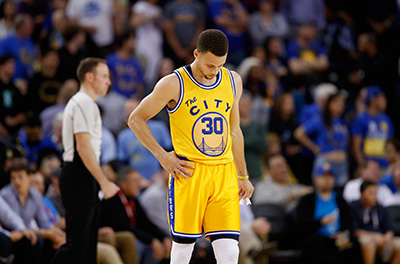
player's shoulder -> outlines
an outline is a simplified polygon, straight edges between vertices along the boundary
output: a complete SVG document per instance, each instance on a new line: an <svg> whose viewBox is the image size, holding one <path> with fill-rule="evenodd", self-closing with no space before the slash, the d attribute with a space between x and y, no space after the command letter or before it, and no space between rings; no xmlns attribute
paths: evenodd
<svg viewBox="0 0 400 264"><path fill-rule="evenodd" d="M155 89L160 89L166 92L170 91L179 90L180 85L180 81L178 75L173 72L169 74L160 79L157 83L155 87Z"/></svg>

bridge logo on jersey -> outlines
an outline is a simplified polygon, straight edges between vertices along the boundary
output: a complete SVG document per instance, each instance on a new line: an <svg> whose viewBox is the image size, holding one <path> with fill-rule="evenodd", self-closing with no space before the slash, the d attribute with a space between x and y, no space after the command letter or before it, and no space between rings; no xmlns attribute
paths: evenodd
<svg viewBox="0 0 400 264"><path fill-rule="evenodd" d="M223 154L226 148L228 140L228 125L227 121L224 116L219 113L215 112L209 112L200 116L193 125L192 134L193 143L200 152L206 155L215 157Z"/></svg>

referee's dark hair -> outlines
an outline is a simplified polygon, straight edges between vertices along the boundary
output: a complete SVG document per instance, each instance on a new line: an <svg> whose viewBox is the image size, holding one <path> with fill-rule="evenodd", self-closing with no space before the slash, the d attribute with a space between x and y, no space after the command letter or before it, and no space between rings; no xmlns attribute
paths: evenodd
<svg viewBox="0 0 400 264"><path fill-rule="evenodd" d="M228 46L229 46L227 37L226 36L222 31L215 29L210 29L202 32L199 37L197 43L196 48L199 52L204 54L205 53L209 51L210 52L216 56L221 57L227 54L228 52Z"/></svg>
<svg viewBox="0 0 400 264"><path fill-rule="evenodd" d="M105 60L100 58L89 57L80 61L79 65L77 69L77 74L78 80L82 83L84 82L86 73L90 72L94 74L95 74L95 68L101 63L107 64Z"/></svg>

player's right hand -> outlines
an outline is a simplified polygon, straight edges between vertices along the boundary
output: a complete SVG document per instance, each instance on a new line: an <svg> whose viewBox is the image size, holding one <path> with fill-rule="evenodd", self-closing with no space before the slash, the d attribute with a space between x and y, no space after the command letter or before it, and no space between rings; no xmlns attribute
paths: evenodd
<svg viewBox="0 0 400 264"><path fill-rule="evenodd" d="M104 195L104 199L108 199L112 197L118 192L120 188L114 183L110 181L106 180L105 183L100 186L102 191L103 191Z"/></svg>
<svg viewBox="0 0 400 264"><path fill-rule="evenodd" d="M174 151L170 151L172 152L169 152L163 157L159 160L162 166L167 172L171 174L173 178L177 179L178 175L186 179L194 175L186 168L194 169L195 167L191 164L180 159L179 159Z"/></svg>

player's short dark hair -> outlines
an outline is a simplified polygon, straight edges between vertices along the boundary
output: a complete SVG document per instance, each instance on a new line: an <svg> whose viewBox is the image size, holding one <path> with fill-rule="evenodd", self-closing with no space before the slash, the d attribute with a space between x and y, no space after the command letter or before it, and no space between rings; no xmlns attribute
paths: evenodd
<svg viewBox="0 0 400 264"><path fill-rule="evenodd" d="M229 46L227 37L226 36L222 31L214 29L210 29L202 32L199 37L197 43L196 49L201 53L205 53L209 51L210 52L216 56L221 57L227 54L228 52L228 46Z"/></svg>
<svg viewBox="0 0 400 264"><path fill-rule="evenodd" d="M368 181L363 181L363 182L360 187L360 193L363 193L368 187L372 186L376 186L378 185L374 182L367 180Z"/></svg>
<svg viewBox="0 0 400 264"><path fill-rule="evenodd" d="M100 58L89 57L80 61L80 62L77 69L77 74L78 80L82 83L84 82L85 78L85 74L89 72L95 73L95 68L101 63L107 64L105 60Z"/></svg>

